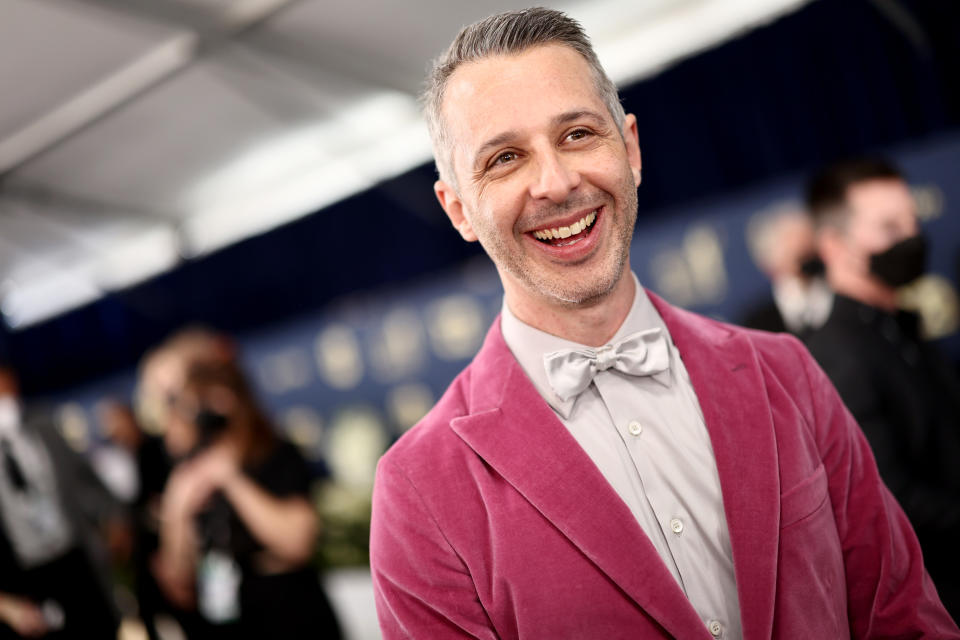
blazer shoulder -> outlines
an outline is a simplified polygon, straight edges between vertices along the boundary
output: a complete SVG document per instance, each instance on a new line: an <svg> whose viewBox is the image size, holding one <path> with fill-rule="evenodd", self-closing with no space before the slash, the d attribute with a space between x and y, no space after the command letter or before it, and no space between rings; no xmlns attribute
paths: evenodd
<svg viewBox="0 0 960 640"><path fill-rule="evenodd" d="M702 322L706 323L715 331L729 331L729 338L739 342L753 352L765 376L776 378L785 388L797 390L799 385L809 385L811 376L818 377L819 368L804 342L792 334L742 327L710 318L702 318Z"/></svg>
<svg viewBox="0 0 960 640"><path fill-rule="evenodd" d="M814 373L819 373L819 368L804 342L794 335L787 333L775 333L759 330L738 328L753 345L759 361L766 370L770 372L788 388L795 388L798 383L809 385Z"/></svg>
<svg viewBox="0 0 960 640"><path fill-rule="evenodd" d="M715 320L707 320L722 326L735 335L741 337L749 342L757 352L758 357L764 360L776 361L785 357L794 361L798 358L805 358L809 357L807 348L799 338L787 332L776 332L730 324Z"/></svg>
<svg viewBox="0 0 960 640"><path fill-rule="evenodd" d="M431 410L393 444L380 460L379 466L388 465L398 467L408 473L422 466L438 462L441 456L449 454L451 449L462 445L460 439L450 428L450 424L454 419L469 414L468 391L472 374L472 364L455 378Z"/></svg>
<svg viewBox="0 0 960 640"><path fill-rule="evenodd" d="M834 384L802 340L790 334L737 328L752 344L765 379L768 390L773 386L781 388L811 425L816 424L818 412L836 409L842 406Z"/></svg>
<svg viewBox="0 0 960 640"><path fill-rule="evenodd" d="M655 296L650 296L666 322L669 330L675 339L681 339L683 343L701 348L716 349L729 355L752 353L766 373L784 379L797 376L798 368L807 368L813 360L803 343L793 335L743 327L670 305Z"/></svg>

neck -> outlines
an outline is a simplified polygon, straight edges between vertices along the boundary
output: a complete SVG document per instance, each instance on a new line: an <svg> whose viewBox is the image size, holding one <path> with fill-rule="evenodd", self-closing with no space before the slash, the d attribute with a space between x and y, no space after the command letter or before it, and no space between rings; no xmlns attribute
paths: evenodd
<svg viewBox="0 0 960 640"><path fill-rule="evenodd" d="M517 294L512 287L505 286L506 302L515 316L525 323L547 333L588 346L601 346L610 340L623 323L631 308L636 292L633 278L628 270L624 270L614 288L600 300L580 305L561 306L556 303Z"/></svg>
<svg viewBox="0 0 960 640"><path fill-rule="evenodd" d="M864 304L891 312L897 310L897 294L895 289L868 275L851 274L847 275L839 272L830 271L827 278L831 288L838 294L848 297Z"/></svg>

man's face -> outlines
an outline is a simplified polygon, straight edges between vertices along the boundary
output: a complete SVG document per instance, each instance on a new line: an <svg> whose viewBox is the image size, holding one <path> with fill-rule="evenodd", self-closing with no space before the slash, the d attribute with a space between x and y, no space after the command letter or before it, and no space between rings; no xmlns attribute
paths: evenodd
<svg viewBox="0 0 960 640"><path fill-rule="evenodd" d="M806 213L800 212L794 215L785 215L774 223L775 227L769 237L770 246L768 247L769 255L765 267L773 282L783 279L805 279L801 269L803 262L816 252L815 237L812 223Z"/></svg>
<svg viewBox="0 0 960 640"><path fill-rule="evenodd" d="M635 119L631 114L620 131L596 90L588 63L575 51L565 46L547 45L530 49L518 55L494 57L460 66L450 79L442 110L453 146L453 169L459 189L441 180L434 186L438 199L459 232L468 241L479 240L497 267L509 300L525 303L567 306L593 302L603 298L618 282L627 261L637 208L636 188L640 181L640 159Z"/></svg>
<svg viewBox="0 0 960 640"><path fill-rule="evenodd" d="M895 244L918 233L918 228L915 203L906 183L898 179L876 179L855 184L847 189L847 203L850 210L845 236L848 253L849 267L864 273L869 272L869 255L883 252Z"/></svg>
<svg viewBox="0 0 960 640"><path fill-rule="evenodd" d="M154 355L144 371L139 401L141 412L146 413L146 418L155 422L153 429L161 433L168 453L174 457L183 456L195 446L197 439L195 427L190 420L185 419L176 411L177 403L183 391L188 363L184 355L174 350L168 349Z"/></svg>

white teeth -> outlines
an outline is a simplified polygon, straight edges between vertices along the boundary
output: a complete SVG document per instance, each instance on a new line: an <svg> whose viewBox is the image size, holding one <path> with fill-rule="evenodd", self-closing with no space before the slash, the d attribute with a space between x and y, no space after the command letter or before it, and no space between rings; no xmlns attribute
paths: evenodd
<svg viewBox="0 0 960 640"><path fill-rule="evenodd" d="M595 210L571 225L558 228L540 230L533 232L534 237L541 240L560 239L565 239L571 236L579 234L590 226L595 222L597 215L596 211Z"/></svg>

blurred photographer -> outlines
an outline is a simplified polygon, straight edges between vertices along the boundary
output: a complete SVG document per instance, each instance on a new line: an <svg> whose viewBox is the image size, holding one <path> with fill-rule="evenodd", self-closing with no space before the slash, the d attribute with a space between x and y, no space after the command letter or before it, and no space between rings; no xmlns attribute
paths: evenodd
<svg viewBox="0 0 960 640"><path fill-rule="evenodd" d="M167 434L186 455L171 474L162 502L159 558L155 568L158 580L169 598L183 608L196 608L204 622L203 638L319 637L340 638L338 627L311 563L318 531L317 515L309 500L310 472L304 460L292 445L277 438L255 399L241 370L232 362L198 362L189 367L181 394L172 400Z"/></svg>
<svg viewBox="0 0 960 640"><path fill-rule="evenodd" d="M159 640L161 625L169 626L172 618L188 637L200 637L196 612L191 609L184 610L169 599L155 574L166 575L158 559L160 519L163 495L173 460L183 459L192 447L192 428L182 427L173 410L175 401L182 393L187 373L195 363L222 363L235 361L235 351L230 338L205 328L195 326L180 330L145 355L141 362L135 396L136 418L147 436L140 455L141 489L137 505L135 559L136 593L140 615L150 640Z"/></svg>

